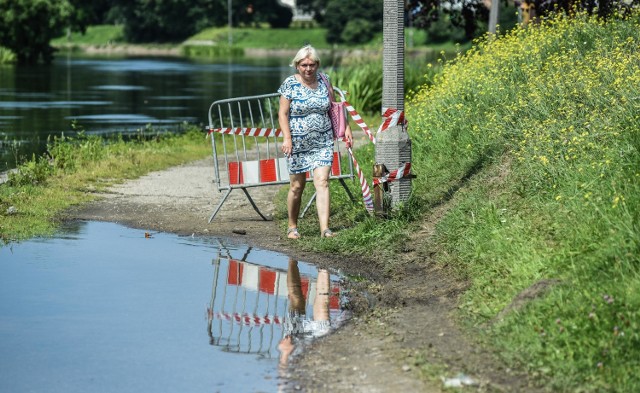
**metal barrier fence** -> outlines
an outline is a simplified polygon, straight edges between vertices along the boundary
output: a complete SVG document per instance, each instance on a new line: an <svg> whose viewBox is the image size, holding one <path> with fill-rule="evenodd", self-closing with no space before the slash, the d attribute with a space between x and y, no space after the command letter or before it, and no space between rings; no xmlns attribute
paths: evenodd
<svg viewBox="0 0 640 393"><path fill-rule="evenodd" d="M224 193L217 206L209 219L209 223L215 218L230 194L235 189L242 190L256 212L265 220L268 220L260 211L248 192L249 188L272 185L289 184L289 177L285 155L278 149L282 134L278 127L278 105L279 93L267 94L226 99L213 102L209 108L207 132L211 137L212 151L214 162L214 182L218 191ZM345 155L341 151L337 140L334 144L334 161L331 170L330 180L339 180L351 200L355 200L344 180L354 178L353 163L347 158L347 169L343 171L342 164ZM302 218L315 199L315 192L301 214ZM307 181L312 181L311 175L307 173Z"/></svg>

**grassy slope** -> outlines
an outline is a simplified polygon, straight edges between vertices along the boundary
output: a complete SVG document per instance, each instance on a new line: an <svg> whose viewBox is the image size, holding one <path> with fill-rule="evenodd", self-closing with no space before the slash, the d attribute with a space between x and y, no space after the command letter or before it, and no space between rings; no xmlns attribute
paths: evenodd
<svg viewBox="0 0 640 393"><path fill-rule="evenodd" d="M63 36L50 41L52 45L56 46L68 44L104 45L111 43L124 43L123 31L123 27L116 25L97 25L95 26L88 26L85 33L83 34L76 32L72 33L69 37Z"/></svg>
<svg viewBox="0 0 640 393"><path fill-rule="evenodd" d="M444 72L434 88L423 90L413 100L407 113L413 124L416 173L425 174L415 184L417 194L431 201L450 184L483 167L492 174L464 190L461 201L438 227L438 241L442 248L440 262L453 264L473 284L464 297L463 311L475 324L490 321L522 291L538 283L559 282L549 288L548 294L509 314L492 325L495 341L510 362L517 362L536 374L550 377L556 390L640 392L640 377L636 371L640 365L640 151L640 54L640 26L637 18L605 25L585 18L548 24L536 29L518 30L498 41L480 46Z"/></svg>

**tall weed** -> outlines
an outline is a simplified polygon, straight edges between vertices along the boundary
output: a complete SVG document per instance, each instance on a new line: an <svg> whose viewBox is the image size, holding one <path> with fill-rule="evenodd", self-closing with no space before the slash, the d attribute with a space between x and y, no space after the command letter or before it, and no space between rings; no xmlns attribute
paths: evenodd
<svg viewBox="0 0 640 393"><path fill-rule="evenodd" d="M347 100L358 112L369 114L381 112L382 103L382 92L383 82L382 63L381 59L353 63L336 69L328 69L332 84L347 92ZM405 65L404 86L406 92L411 92L430 82L439 70L439 65L420 60L408 60Z"/></svg>

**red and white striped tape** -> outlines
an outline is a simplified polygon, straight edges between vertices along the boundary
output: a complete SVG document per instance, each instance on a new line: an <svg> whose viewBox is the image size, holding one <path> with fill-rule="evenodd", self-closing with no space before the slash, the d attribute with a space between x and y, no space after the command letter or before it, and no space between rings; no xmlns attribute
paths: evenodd
<svg viewBox="0 0 640 393"><path fill-rule="evenodd" d="M282 323L281 317L276 315L272 316L267 315L265 316L252 315L246 314L221 312L217 312L212 315L217 319L235 322L239 324L255 326L275 324L278 325Z"/></svg>
<svg viewBox="0 0 640 393"><path fill-rule="evenodd" d="M404 117L404 112L393 108L383 108L383 114L382 112L383 121L376 133L376 135L381 132L385 131L391 127L399 124L406 125L407 123ZM359 114L353 107L353 106L346 101L344 101L349 114L353 120L366 134L372 143L376 144L376 138Z"/></svg>
<svg viewBox="0 0 640 393"><path fill-rule="evenodd" d="M393 108L383 108L383 122L380 126L376 134L384 131L393 126L401 124L405 127L407 123L404 117L404 112ZM351 157L357 172L366 209L371 213L374 209L372 198L369 185L364 177L351 148L347 148ZM369 138L372 143L376 144L376 139L369 128L355 109L347 102L343 100L351 117L354 121L365 133ZM374 185L386 182L397 180L409 174L411 165L410 163L406 163L398 169L391 172L382 178L378 179L374 179Z"/></svg>
<svg viewBox="0 0 640 393"><path fill-rule="evenodd" d="M281 129L267 128L244 128L238 127L236 128L208 128L208 134L214 133L228 134L232 134L245 136L264 137L273 137L271 136L279 137L283 135Z"/></svg>
<svg viewBox="0 0 640 393"><path fill-rule="evenodd" d="M361 186L361 190L366 209L370 212L373 212L374 206L369 186L363 174L353 153L351 147L347 148L350 155L354 164Z"/></svg>
<svg viewBox="0 0 640 393"><path fill-rule="evenodd" d="M386 175L380 178L374 178L373 182L375 186L376 185L387 182L391 182L402 178L409 175L411 167L411 163L405 163L397 169L390 172Z"/></svg>
<svg viewBox="0 0 640 393"><path fill-rule="evenodd" d="M376 143L375 137L369 128L366 124L362 119L358 112L346 101L344 101L348 112L354 121L365 133L371 141L372 143Z"/></svg>
<svg viewBox="0 0 640 393"><path fill-rule="evenodd" d="M404 112L397 109L391 108L386 108L382 107L382 116L384 120L380 126L377 132L382 132L393 126L400 124L404 127L407 123L404 117Z"/></svg>

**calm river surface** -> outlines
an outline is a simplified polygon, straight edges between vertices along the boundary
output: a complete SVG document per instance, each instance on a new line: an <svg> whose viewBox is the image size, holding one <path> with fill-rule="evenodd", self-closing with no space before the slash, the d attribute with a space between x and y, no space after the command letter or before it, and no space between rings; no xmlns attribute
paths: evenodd
<svg viewBox="0 0 640 393"><path fill-rule="evenodd" d="M216 63L174 58L141 57L125 58L86 58L61 55L51 65L27 66L0 65L0 171L14 167L16 155L30 157L32 153L43 153L48 135L70 134L81 128L91 133L133 132L148 125L174 128L184 122L200 125L206 124L208 107L214 100L275 92L283 79L293 71L288 65L290 58L226 59Z"/></svg>
<svg viewBox="0 0 640 393"><path fill-rule="evenodd" d="M49 393L100 392L276 392L285 381L280 377L278 365L303 347L300 343L326 333L338 326L347 315L342 309L343 284L336 275L281 254L231 243L221 239L184 237L160 233L150 234L111 223L74 222L57 238L36 239L0 248L0 392L45 392Z"/></svg>

